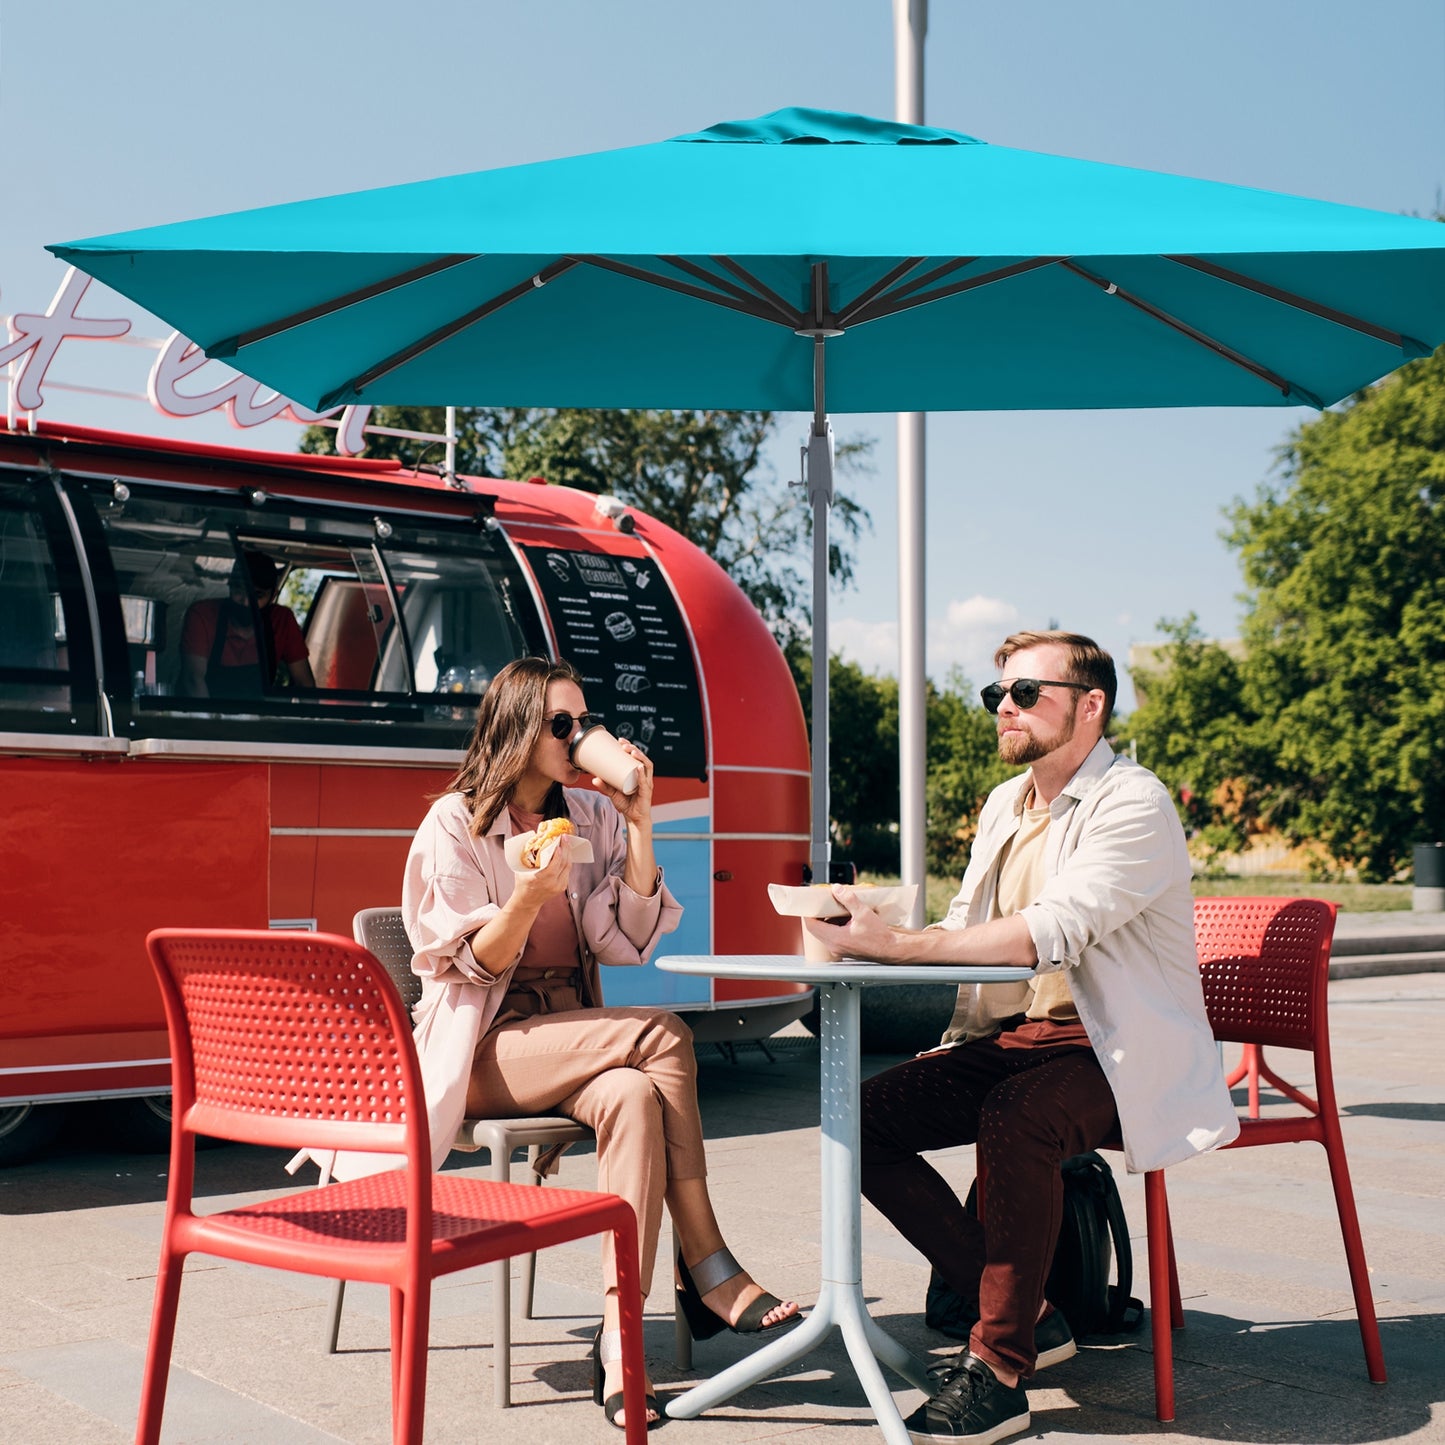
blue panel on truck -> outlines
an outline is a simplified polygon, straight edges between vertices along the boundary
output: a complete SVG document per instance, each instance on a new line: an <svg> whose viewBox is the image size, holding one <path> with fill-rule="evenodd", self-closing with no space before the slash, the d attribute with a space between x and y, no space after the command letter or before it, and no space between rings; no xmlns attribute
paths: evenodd
<svg viewBox="0 0 1445 1445"><path fill-rule="evenodd" d="M710 952L710 908L711 904L710 845L706 840L673 840L658 832L654 837L658 859L664 871L668 887L684 908L679 928L659 942L658 954ZM708 1003L712 987L709 979L665 973L650 965L643 969L627 968L605 969L603 976L604 997L609 1005L661 1004L668 1007L691 1003Z"/></svg>

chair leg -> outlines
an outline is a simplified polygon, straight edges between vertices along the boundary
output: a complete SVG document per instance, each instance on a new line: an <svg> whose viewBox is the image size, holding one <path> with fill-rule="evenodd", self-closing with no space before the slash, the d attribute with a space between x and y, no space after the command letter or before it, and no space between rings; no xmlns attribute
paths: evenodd
<svg viewBox="0 0 1445 1445"><path fill-rule="evenodd" d="M1269 1065L1263 1054L1263 1048L1258 1048L1259 1060L1258 1071L1282 1094L1311 1113L1318 1115L1320 1111L1320 1103L1280 1077Z"/></svg>
<svg viewBox="0 0 1445 1445"><path fill-rule="evenodd" d="M171 1256L168 1252L163 1255L158 1273L147 1351L135 1440L137 1445L155 1445L159 1442L177 1314L184 1256Z"/></svg>
<svg viewBox="0 0 1445 1445"><path fill-rule="evenodd" d="M500 1410L510 1407L510 1328L511 1306L511 1259L502 1257L491 1265L493 1317L492 1336L494 1388L494 1406ZM491 1147L489 1177L497 1182L506 1183L510 1181L510 1150L504 1145Z"/></svg>
<svg viewBox="0 0 1445 1445"><path fill-rule="evenodd" d="M1161 1169L1145 1173L1146 1222L1150 1285L1150 1313L1156 1397L1156 1415L1160 1422L1171 1422L1175 1417L1174 1385L1172 1351L1173 1297L1177 1286L1172 1285L1173 1270L1171 1264L1173 1251L1164 1174Z"/></svg>
<svg viewBox="0 0 1445 1445"><path fill-rule="evenodd" d="M1355 1203L1337 1115L1332 1111L1323 1117L1325 1145L1369 1379L1375 1383L1386 1383L1386 1370Z"/></svg>
<svg viewBox="0 0 1445 1445"><path fill-rule="evenodd" d="M693 1367L692 1334L675 1287L672 1291L674 1304L674 1349L675 1365L682 1370L689 1370ZM672 1236L672 1251L669 1258L675 1260L680 1250L680 1243L674 1226ZM669 1283L673 1282L669 1267Z"/></svg>
<svg viewBox="0 0 1445 1445"><path fill-rule="evenodd" d="M693 1368L692 1335L681 1304L674 1291L674 1352L677 1369L689 1370Z"/></svg>
<svg viewBox="0 0 1445 1445"><path fill-rule="evenodd" d="M519 1266L521 1293L521 1311L523 1318L529 1320L534 1318L535 1277L536 1273L536 1253L532 1252L520 1257Z"/></svg>
<svg viewBox="0 0 1445 1445"><path fill-rule="evenodd" d="M536 1254L534 1250L520 1258L520 1275L522 1291L522 1309L523 1317L529 1320L534 1318L536 1262ZM537 1171L536 1164L541 1152L540 1146L533 1144L528 1151L528 1161L532 1174L532 1183L538 1187L545 1187L545 1176Z"/></svg>
<svg viewBox="0 0 1445 1445"><path fill-rule="evenodd" d="M391 1317L394 1445L418 1445L423 1440L431 1279L424 1275L410 1290L391 1288Z"/></svg>
<svg viewBox="0 0 1445 1445"><path fill-rule="evenodd" d="M340 1322L344 1300L346 1281L338 1278L333 1284L325 1327L324 1349L327 1354L336 1354Z"/></svg>
<svg viewBox="0 0 1445 1445"><path fill-rule="evenodd" d="M614 1251L621 1340L625 1423L625 1439L628 1445L646 1445L648 1430L644 1402L646 1377L643 1350L643 1319L641 1279L636 1220L630 1206L623 1204L626 1217L624 1223L613 1229Z"/></svg>

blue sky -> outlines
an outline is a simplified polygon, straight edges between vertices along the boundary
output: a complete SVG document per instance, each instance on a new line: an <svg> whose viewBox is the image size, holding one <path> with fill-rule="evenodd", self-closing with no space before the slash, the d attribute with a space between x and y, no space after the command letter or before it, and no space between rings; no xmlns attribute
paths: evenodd
<svg viewBox="0 0 1445 1445"><path fill-rule="evenodd" d="M0 314L44 310L65 273L42 243L256 205L648 141L793 104L893 114L892 0L733 0L725 7L664 0L252 0L240 7L176 0L0 1L0 125L7 171L0 225ZM926 60L926 120L1001 144L1185 174L1398 212L1432 214L1445 187L1445 5L1433 0L1213 0L1207 7L1166 0L932 0ZM1209 633L1231 635L1239 619L1237 562L1220 539L1221 509L1269 476L1275 450L1308 412L1206 410L932 415L928 430L930 671L958 665L983 682L992 645L1008 629L1054 621L1093 634L1119 655L1156 635L1157 619L1196 611ZM875 472L850 484L875 519L861 552L858 587L835 604L831 645L871 667L896 669L895 427L891 417L842 417L839 432L877 436ZM54 390L43 417L290 450L296 429L283 422L241 433L218 416L171 424L147 405ZM68 342L50 376L83 385L142 391L150 355L125 346ZM165 328L94 286L85 300L88 314L135 316L137 335L162 337ZM776 465L791 470L805 421L785 417ZM854 204L841 197L799 197L799 204Z"/></svg>

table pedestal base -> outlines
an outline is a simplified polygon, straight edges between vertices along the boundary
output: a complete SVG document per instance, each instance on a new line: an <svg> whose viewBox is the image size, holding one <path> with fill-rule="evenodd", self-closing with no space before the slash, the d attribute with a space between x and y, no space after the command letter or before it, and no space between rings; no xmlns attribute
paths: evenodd
<svg viewBox="0 0 1445 1445"><path fill-rule="evenodd" d="M868 1316L861 1285L861 1198L859 1185L858 1128L860 988L857 984L820 979L821 1221L823 1277L818 1300L802 1323L716 1375L666 1403L669 1417L692 1419L817 1348L833 1328L840 1329L850 1358L884 1436L891 1445L908 1445L909 1438L879 1366L880 1361L926 1394L932 1393L925 1366Z"/></svg>
<svg viewBox="0 0 1445 1445"><path fill-rule="evenodd" d="M716 1375L666 1402L668 1417L690 1419L779 1371L819 1346L834 1327L841 1330L848 1353L885 1439L892 1445L909 1445L909 1438L878 1363L882 1362L927 1395L933 1392L924 1365L869 1317L859 1287L825 1281L817 1301L802 1324Z"/></svg>

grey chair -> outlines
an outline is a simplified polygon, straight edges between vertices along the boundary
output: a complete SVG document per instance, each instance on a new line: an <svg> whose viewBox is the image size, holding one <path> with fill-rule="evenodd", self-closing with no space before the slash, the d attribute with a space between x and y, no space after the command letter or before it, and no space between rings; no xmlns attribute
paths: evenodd
<svg viewBox="0 0 1445 1445"><path fill-rule="evenodd" d="M545 1177L536 1169L541 1151L594 1138L592 1130L563 1115L497 1119L465 1119L451 1145L454 1150L487 1151L490 1157L489 1175L494 1181L509 1182L513 1153L525 1147L534 1184L542 1185ZM353 937L381 962L397 986L409 1012L421 996L421 981L410 969L413 950L402 923L401 911L396 908L370 908L359 911L353 918ZM510 1330L511 1288L510 1261L501 1259L492 1265L493 1301L494 1399L499 1409L510 1405ZM520 1257L524 1318L533 1318L535 1278L535 1253ZM335 1282L327 1327L326 1352L336 1351L345 1281Z"/></svg>

